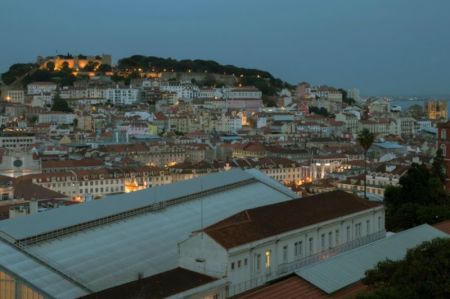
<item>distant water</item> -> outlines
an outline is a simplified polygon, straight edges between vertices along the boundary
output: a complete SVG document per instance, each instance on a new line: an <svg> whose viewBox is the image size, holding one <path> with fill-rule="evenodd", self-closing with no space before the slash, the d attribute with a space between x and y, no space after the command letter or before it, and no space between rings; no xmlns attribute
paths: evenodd
<svg viewBox="0 0 450 299"><path fill-rule="evenodd" d="M425 112L425 104L427 100L425 99L396 99L391 101L391 105L397 105L401 107L402 109L402 111L407 111L409 107L413 106L414 105L420 105L424 110ZM442 101L447 101L447 105L449 113L448 114L450 117L450 100L447 99Z"/></svg>

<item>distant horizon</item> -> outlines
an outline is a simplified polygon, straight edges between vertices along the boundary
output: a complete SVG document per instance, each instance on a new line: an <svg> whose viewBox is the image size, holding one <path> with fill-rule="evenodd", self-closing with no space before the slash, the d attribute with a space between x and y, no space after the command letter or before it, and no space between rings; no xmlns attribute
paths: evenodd
<svg viewBox="0 0 450 299"><path fill-rule="evenodd" d="M326 2L309 0L250 0L246 1L228 0L154 1L136 0L132 1L81 0L75 5L69 2L53 0L39 1L3 0L0 15L0 26L5 29L3 33L4 46L0 55L0 70L5 71L12 63L34 61L37 55L54 55L54 51L91 54L105 52L116 58L139 54L180 59L199 59L214 60L220 63L265 70L282 79L293 84L304 81L317 85L323 84L345 88L358 88L362 95L387 95L391 96L412 95L426 97L450 97L449 71L450 67L450 18L446 15L450 8L450 0L435 0L431 3L420 0L339 0Z"/></svg>

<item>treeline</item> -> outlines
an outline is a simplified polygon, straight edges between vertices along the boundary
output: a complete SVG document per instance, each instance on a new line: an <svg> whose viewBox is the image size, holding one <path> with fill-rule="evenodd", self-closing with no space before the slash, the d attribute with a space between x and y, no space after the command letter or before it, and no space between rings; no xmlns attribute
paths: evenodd
<svg viewBox="0 0 450 299"><path fill-rule="evenodd" d="M290 84L272 76L269 72L257 69L244 68L231 65L223 65L211 60L188 60L178 60L171 58L165 58L150 56L134 55L129 57L120 59L117 66L121 70L128 70L133 71L139 69L146 71L165 72L184 72L207 73L230 75L234 75L237 80L237 84L248 85L254 86L262 91L264 95L270 96L275 94L284 87L293 88ZM210 82L211 86L216 82Z"/></svg>
<svg viewBox="0 0 450 299"><path fill-rule="evenodd" d="M407 173L400 178L399 186L388 186L385 191L384 203L386 210L386 229L393 231L400 231L406 229L425 223L432 224L450 219L450 197L445 190L444 185L446 177L444 172L445 166L443 155L441 150L439 149L434 159L431 169L428 169L425 165L412 164Z"/></svg>

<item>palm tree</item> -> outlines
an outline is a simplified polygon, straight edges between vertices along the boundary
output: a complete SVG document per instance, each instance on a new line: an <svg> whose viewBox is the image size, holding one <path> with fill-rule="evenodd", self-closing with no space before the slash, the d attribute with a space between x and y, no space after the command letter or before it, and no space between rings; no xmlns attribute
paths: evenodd
<svg viewBox="0 0 450 299"><path fill-rule="evenodd" d="M357 139L359 144L363 148L364 152L364 198L367 198L366 190L367 188L367 154L369 149L373 143L376 136L367 129L363 129L358 135Z"/></svg>

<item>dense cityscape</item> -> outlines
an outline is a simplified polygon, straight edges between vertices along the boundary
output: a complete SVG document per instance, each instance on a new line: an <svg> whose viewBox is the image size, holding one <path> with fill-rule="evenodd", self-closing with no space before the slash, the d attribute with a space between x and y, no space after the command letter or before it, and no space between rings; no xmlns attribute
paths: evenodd
<svg viewBox="0 0 450 299"><path fill-rule="evenodd" d="M203 3L208 12L178 4L143 4L118 9L115 3L106 9L114 13L106 21L96 0L83 17L92 21L84 32L78 8L61 3L54 7L66 7L64 15L55 14L52 6L45 4L52 19L34 13L32 3L27 11L13 3L0 4L12 15L0 14L0 27L9 29L3 41L25 45L16 36L31 44L14 52L7 46L0 55L0 299L158 299L162 298L223 299L287 298L292 299L391 299L450 298L450 134L448 80L448 41L434 36L448 20L436 10L444 4L420 10L416 0L405 13L404 6L393 3L385 9L371 3L330 7L318 13L321 4L291 3L241 3L232 13L220 4ZM23 32L15 16L20 10L23 22L37 18L43 21L32 25L50 35L53 40ZM409 13L420 17L421 28L402 25ZM165 11L162 18L144 16L144 10ZM402 70L398 74L386 65L398 60ZM346 6L346 19L333 19L331 7L338 16ZM290 6L301 8L301 17L293 16ZM259 56L266 50L270 52L266 61ZM83 32L83 41L75 41L78 32ZM169 19L181 26L172 29ZM209 7L218 6L213 17ZM430 58L417 54L430 52ZM291 60L286 66L283 54ZM225 24L221 14L229 15ZM393 28L387 32L384 22ZM68 49L51 51L51 47Z"/></svg>

